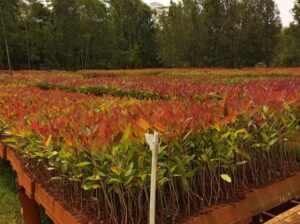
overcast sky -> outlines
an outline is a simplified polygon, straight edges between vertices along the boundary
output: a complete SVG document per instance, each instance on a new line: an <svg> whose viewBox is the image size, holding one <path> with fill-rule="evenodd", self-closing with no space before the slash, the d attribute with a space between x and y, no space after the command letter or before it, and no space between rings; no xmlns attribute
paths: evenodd
<svg viewBox="0 0 300 224"><path fill-rule="evenodd" d="M281 13L282 22L284 26L288 26L289 24L293 19L292 15L290 11L293 7L294 0L275 0L276 4L277 3ZM161 3L167 6L169 4L170 0L144 0L146 3L157 2ZM175 0L174 0L175 2L177 1Z"/></svg>

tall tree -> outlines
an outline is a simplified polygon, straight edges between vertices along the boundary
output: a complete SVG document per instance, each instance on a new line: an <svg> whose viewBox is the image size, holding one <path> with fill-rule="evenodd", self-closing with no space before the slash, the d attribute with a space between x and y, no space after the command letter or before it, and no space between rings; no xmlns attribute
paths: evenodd
<svg viewBox="0 0 300 224"><path fill-rule="evenodd" d="M278 44L278 36L280 32L281 28L281 23L279 11L276 4L273 0L244 0L242 4L242 13L241 36L242 39L241 44L241 55L243 59L242 66L254 66L258 63L263 63L267 65L271 65L272 58L274 55L274 50Z"/></svg>
<svg viewBox="0 0 300 224"><path fill-rule="evenodd" d="M111 0L110 2L109 15L111 15L112 28L113 54L112 60L114 67L136 68L145 66L148 67L155 63L156 57L155 53L153 51L155 48L155 43L154 39L155 35L155 27L153 15L150 8L140 0Z"/></svg>
<svg viewBox="0 0 300 224"><path fill-rule="evenodd" d="M8 67L11 72L12 67L11 69L11 66L10 55L9 50L7 38L7 34L6 27L4 20L4 17L1 5L0 8L0 14L1 20L2 30L1 28L3 35L3 36L5 47L7 59Z"/></svg>
<svg viewBox="0 0 300 224"><path fill-rule="evenodd" d="M221 43L219 44L220 48L218 51L220 55L218 62L213 66L229 67L233 68L240 67L241 62L239 53L240 49L241 33L240 26L241 28L241 4L239 0L223 0L222 2L223 6L223 10L221 24L221 30L222 28L221 37Z"/></svg>
<svg viewBox="0 0 300 224"><path fill-rule="evenodd" d="M39 64L44 62L45 55L44 54L44 43L43 39L45 34L44 29L48 24L53 23L53 17L49 9L46 8L44 4L36 0L29 0L20 4L20 26L21 30L20 32L25 34L19 39L24 39L26 48L27 62L29 70L32 67L37 69Z"/></svg>
<svg viewBox="0 0 300 224"><path fill-rule="evenodd" d="M178 67L183 66L184 62L184 38L185 32L183 32L183 12L181 3L177 4L172 1L168 11L169 12L164 12L160 17L159 32L160 56L164 66L169 67Z"/></svg>
<svg viewBox="0 0 300 224"><path fill-rule="evenodd" d="M284 66L300 66L300 0L296 0L295 3L293 10L292 10L294 18L294 22L290 24L290 26L282 31L281 36L280 34L281 43L279 48L278 48L276 56L274 57L274 61L275 65Z"/></svg>
<svg viewBox="0 0 300 224"><path fill-rule="evenodd" d="M167 66L208 66L231 67L238 66L238 57L240 18L239 9L240 5L238 0L202 0L198 1L192 0L186 0L178 4L172 4L168 13L163 14L160 21L161 22L159 35L161 50L161 55Z"/></svg>
<svg viewBox="0 0 300 224"><path fill-rule="evenodd" d="M108 49L110 45L110 38L111 36L109 28L109 20L107 16L107 9L104 3L98 0L78 0L79 7L80 25L80 61L82 69L92 68L107 67L106 65L110 60L106 58L109 54Z"/></svg>
<svg viewBox="0 0 300 224"><path fill-rule="evenodd" d="M239 66L239 55L238 53L240 37L241 13L240 15L241 7L240 1L236 0L202 0L203 14L205 28L202 33L205 41L205 51L204 49L205 55L203 59L205 66L230 67L235 67Z"/></svg>
<svg viewBox="0 0 300 224"><path fill-rule="evenodd" d="M223 5L221 0L203 0L202 3L203 11L203 15L205 26L204 34L206 50L205 48L205 59L204 63L208 66L213 66L217 64L220 60L221 56L220 52L221 48L222 38L223 33L222 30L222 24L224 9Z"/></svg>
<svg viewBox="0 0 300 224"><path fill-rule="evenodd" d="M0 3L0 27L1 33L0 38L2 50L0 50L0 54L2 54L0 57L2 60L0 63L3 67L7 67L10 71L12 68L12 62L11 60L12 56L11 52L13 52L13 50L11 46L16 43L16 41L13 35L18 33L18 25L16 22L15 18L17 18L18 14L18 7L19 1L17 0L2 0ZM7 60L3 61L4 57ZM6 57L4 55L5 53Z"/></svg>
<svg viewBox="0 0 300 224"><path fill-rule="evenodd" d="M159 22L159 30L158 37L160 45L160 57L164 65L168 67L190 67L201 66L202 62L201 57L202 57L203 35L202 29L203 27L203 20L201 17L201 7L197 1L193 0L185 0L177 4L171 1L171 5L168 10L161 14Z"/></svg>
<svg viewBox="0 0 300 224"><path fill-rule="evenodd" d="M299 26L300 24L300 0L296 0L294 4L293 13L295 24L296 22Z"/></svg>
<svg viewBox="0 0 300 224"><path fill-rule="evenodd" d="M295 66L299 64L300 34L300 1L296 0L294 10L294 22L289 28L282 31L278 8L273 0L182 0L177 3L172 2L168 10L160 11L156 18L153 10L141 0L48 0L48 7L40 0L0 0L0 68L12 67L16 69L39 68L41 64L47 64L57 68L66 69L135 68L164 66L169 67L233 67L254 66L260 63L268 65L274 64Z"/></svg>
<svg viewBox="0 0 300 224"><path fill-rule="evenodd" d="M80 25L79 6L78 2L75 0L53 0L53 10L55 23L56 51L59 64L61 68L68 69L75 69L79 68L80 60L80 34L79 29Z"/></svg>

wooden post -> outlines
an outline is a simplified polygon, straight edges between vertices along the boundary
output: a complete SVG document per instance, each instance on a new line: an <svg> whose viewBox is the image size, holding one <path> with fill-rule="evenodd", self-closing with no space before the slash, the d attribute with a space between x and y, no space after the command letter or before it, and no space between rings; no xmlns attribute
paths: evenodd
<svg viewBox="0 0 300 224"><path fill-rule="evenodd" d="M25 191L18 183L18 181L16 181L17 188L19 189L20 198L21 200L21 204L23 211L23 216L24 224L41 224L41 220L39 211L39 207L37 203L34 199L30 199L25 192Z"/></svg>
<svg viewBox="0 0 300 224"><path fill-rule="evenodd" d="M145 135L146 139L146 140L152 151L152 159L151 176L151 180L150 197L149 216L149 224L155 224L156 210L156 195L157 175L157 159L159 148L159 133L155 132L154 131L154 135L147 134Z"/></svg>

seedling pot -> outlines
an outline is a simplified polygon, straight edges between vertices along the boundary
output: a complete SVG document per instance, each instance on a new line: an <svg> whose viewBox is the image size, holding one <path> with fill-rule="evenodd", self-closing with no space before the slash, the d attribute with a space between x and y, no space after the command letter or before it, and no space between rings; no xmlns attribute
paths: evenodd
<svg viewBox="0 0 300 224"><path fill-rule="evenodd" d="M206 224L241 224L250 223L253 216L255 216L263 212L280 205L299 196L300 196L300 171L297 174L291 177L281 181L274 183L262 188L256 189L251 192L247 194L246 198L242 201L236 203L225 205L222 207L217 207L213 209L209 213L189 218L181 223L188 224L199 224L197 223Z"/></svg>

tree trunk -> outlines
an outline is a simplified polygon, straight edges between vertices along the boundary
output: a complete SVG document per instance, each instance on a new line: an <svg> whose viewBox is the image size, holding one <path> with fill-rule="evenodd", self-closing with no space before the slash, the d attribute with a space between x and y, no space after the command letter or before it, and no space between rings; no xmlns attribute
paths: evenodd
<svg viewBox="0 0 300 224"><path fill-rule="evenodd" d="M26 35L25 33L26 37L26 41L27 53L28 67L29 71L31 69L31 65L30 54L29 42L28 37L28 29L27 24L24 20L25 28Z"/></svg>
<svg viewBox="0 0 300 224"><path fill-rule="evenodd" d="M88 62L89 50L89 38L87 38L86 48L85 59L85 68L86 70L88 66Z"/></svg>
<svg viewBox="0 0 300 224"><path fill-rule="evenodd" d="M2 9L0 6L0 13L2 24L3 31L5 44L6 48L7 59L8 63L9 71L11 71L12 70L11 65L9 51L7 39L6 28L4 23L3 12L2 14Z"/></svg>

